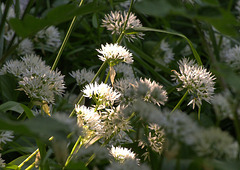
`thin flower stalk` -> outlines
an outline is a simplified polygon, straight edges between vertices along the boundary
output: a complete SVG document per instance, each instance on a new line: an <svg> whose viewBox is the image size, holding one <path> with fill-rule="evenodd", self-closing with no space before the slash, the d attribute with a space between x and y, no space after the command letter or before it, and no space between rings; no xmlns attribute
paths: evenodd
<svg viewBox="0 0 240 170"><path fill-rule="evenodd" d="M74 17L70 25L66 35L62 44L58 52L57 56L51 69L51 70L55 70L56 66L57 66L58 62L59 61L63 51L66 45L72 31L76 21L77 17L78 16L74 16ZM83 1L84 0L81 0L80 4L79 2L79 7L82 5Z"/></svg>
<svg viewBox="0 0 240 170"><path fill-rule="evenodd" d="M171 112L172 113L173 112L180 107L180 106L187 96L188 92L188 89L183 96L174 108Z"/></svg>
<svg viewBox="0 0 240 170"><path fill-rule="evenodd" d="M20 168L34 156L39 152L39 148L37 149L28 157L19 165L18 164L18 168Z"/></svg>

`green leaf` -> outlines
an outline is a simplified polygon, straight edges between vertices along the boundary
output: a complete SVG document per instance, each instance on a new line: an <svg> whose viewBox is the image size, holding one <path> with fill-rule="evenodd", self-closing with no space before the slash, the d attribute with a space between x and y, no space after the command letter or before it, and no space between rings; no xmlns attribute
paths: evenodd
<svg viewBox="0 0 240 170"><path fill-rule="evenodd" d="M70 127L66 126L67 125L54 119L50 117L44 117L40 116L30 119L23 121L13 121L7 118L2 114L1 116L0 123L0 129L5 130L11 130L17 133L28 136L37 138L44 141L48 141L48 139L52 136L57 139L65 139L66 137L71 131Z"/></svg>
<svg viewBox="0 0 240 170"><path fill-rule="evenodd" d="M170 4L168 0L145 0L135 4L134 8L140 13L142 13L153 16L158 17L163 17L167 15L171 12L178 13L182 13L184 12L184 8L180 6L176 7L175 7L171 4Z"/></svg>
<svg viewBox="0 0 240 170"><path fill-rule="evenodd" d="M24 109L24 110L26 114L29 119L35 117L31 110L26 106L22 104L19 105Z"/></svg>
<svg viewBox="0 0 240 170"><path fill-rule="evenodd" d="M5 103L1 105L0 106L0 111L4 112L9 111L9 110L14 111L21 114L25 111L24 110L20 104L20 103L12 101L10 101Z"/></svg>
<svg viewBox="0 0 240 170"><path fill-rule="evenodd" d="M40 19L30 15L26 15L23 20L22 20L15 18L10 19L9 23L10 23L11 28L15 31L17 35L22 37L25 38L33 35L47 26L60 24L61 23L67 21L71 19L75 16L82 15L84 15L98 11L106 8L106 6L97 6L93 3L89 3L89 4L79 7L77 5L69 4L59 6L49 11L46 16Z"/></svg>
<svg viewBox="0 0 240 170"><path fill-rule="evenodd" d="M167 34L178 36L183 38L187 41L189 45L192 50L193 54L199 65L202 65L202 62L200 57L193 45L191 41L184 35L176 32L172 32L164 30L151 28L145 27L137 27L132 29L126 30L126 33L129 33L134 31L141 32L147 31L156 32Z"/></svg>

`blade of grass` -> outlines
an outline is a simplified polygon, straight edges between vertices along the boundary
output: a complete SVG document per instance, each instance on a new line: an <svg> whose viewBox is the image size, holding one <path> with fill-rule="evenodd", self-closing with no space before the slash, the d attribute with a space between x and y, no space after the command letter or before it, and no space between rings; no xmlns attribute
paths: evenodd
<svg viewBox="0 0 240 170"><path fill-rule="evenodd" d="M51 69L51 70L55 70L56 67L59 61L65 47L67 43L71 33L75 24L77 17L78 16L74 16L74 18L73 18L68 30L63 42L59 50L53 65ZM79 2L79 7L82 5L83 1L84 0L81 0L80 4Z"/></svg>
<svg viewBox="0 0 240 170"><path fill-rule="evenodd" d="M153 32L155 32L167 34L178 36L184 38L188 43L192 51L195 58L200 66L202 66L203 65L200 57L196 50L193 46L192 42L184 35L176 32L172 32L164 30L151 28L145 27L135 27L137 28L130 29L126 31L126 32L130 33L135 31L140 32L148 31Z"/></svg>

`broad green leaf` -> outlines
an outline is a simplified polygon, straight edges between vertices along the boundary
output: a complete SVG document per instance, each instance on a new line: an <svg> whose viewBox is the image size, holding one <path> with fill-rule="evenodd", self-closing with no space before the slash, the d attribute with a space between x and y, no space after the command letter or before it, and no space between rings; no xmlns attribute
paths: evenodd
<svg viewBox="0 0 240 170"><path fill-rule="evenodd" d="M137 28L130 29L125 32L129 33L134 31L141 32L147 31L154 32L155 32L167 34L178 36L183 38L187 41L189 45L192 50L193 54L199 65L202 65L202 62L200 57L193 45L191 41L184 35L176 32L172 32L164 30L151 28L145 27L135 27Z"/></svg>
<svg viewBox="0 0 240 170"><path fill-rule="evenodd" d="M22 112L23 114L24 110L21 105L20 103L12 101L10 101L5 103L1 105L0 106L0 111L4 112L9 111L9 110L14 111L21 114Z"/></svg>
<svg viewBox="0 0 240 170"><path fill-rule="evenodd" d="M181 7L182 6L174 7L171 3L170 5L169 0L146 0L139 2L135 4L134 8L140 13L142 13L153 16L158 17L163 17L167 15L172 12L177 13L183 13L185 9L184 10L183 6Z"/></svg>
<svg viewBox="0 0 240 170"><path fill-rule="evenodd" d="M49 11L46 16L40 19L30 15L26 15L23 20L22 20L15 18L10 19L10 24L11 28L15 31L17 35L23 37L23 38L34 35L35 34L47 26L60 24L61 23L67 21L71 19L75 16L82 15L84 15L98 11L106 8L106 6L97 6L93 3L89 3L89 4L78 7L77 5L69 4L59 6Z"/></svg>
<svg viewBox="0 0 240 170"><path fill-rule="evenodd" d="M65 139L67 135L71 132L70 127L66 126L66 124L64 124L50 117L44 117L40 116L30 119L23 121L14 121L7 118L3 115L0 115L1 116L0 123L0 129L5 130L11 130L17 133L28 136L33 137L35 137L44 141L48 141L48 139L52 136L54 136L54 138L61 139Z"/></svg>

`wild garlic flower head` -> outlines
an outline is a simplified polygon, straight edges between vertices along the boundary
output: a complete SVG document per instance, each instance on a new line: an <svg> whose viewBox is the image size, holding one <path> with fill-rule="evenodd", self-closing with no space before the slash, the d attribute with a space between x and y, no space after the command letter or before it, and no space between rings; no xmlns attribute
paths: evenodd
<svg viewBox="0 0 240 170"><path fill-rule="evenodd" d="M72 71L72 73L70 73L71 76L76 79L77 84L80 86L87 84L91 82L95 75L95 73L91 70L86 70L85 68L81 70ZM99 80L98 76L95 81L96 82L100 81Z"/></svg>
<svg viewBox="0 0 240 170"><path fill-rule="evenodd" d="M103 129L101 121L101 116L96 112L94 108L89 108L85 106L82 106L78 105L74 107L77 113L77 118L78 124L79 126L84 128L88 130L94 131L98 136L99 132L101 134L103 130L101 129Z"/></svg>
<svg viewBox="0 0 240 170"><path fill-rule="evenodd" d="M58 30L59 29L54 26L51 26L47 28L40 31L36 34L36 39L40 39L45 44L49 47L55 49L53 50L57 50L60 47L61 43L61 38L60 34Z"/></svg>
<svg viewBox="0 0 240 170"><path fill-rule="evenodd" d="M11 60L6 62L0 72L0 74L5 74L7 73L12 74L18 78L18 83L20 88L17 90L21 90L25 92L27 96L33 100L41 101L45 101L49 103L54 103L54 95L62 95L64 91L65 87L63 78L65 77L58 71L51 71L51 68L45 64L45 63L39 56L35 55L31 54L33 55L25 55L25 56L21 58L21 61L17 60Z"/></svg>
<svg viewBox="0 0 240 170"><path fill-rule="evenodd" d="M149 128L148 141L151 148L151 149L160 154L163 150L163 146L165 141L165 136L163 128L162 129L159 125L155 124L150 124L148 128Z"/></svg>
<svg viewBox="0 0 240 170"><path fill-rule="evenodd" d="M128 93L128 91L136 81L136 79L134 78L121 78L119 79L115 81L114 80L114 85L115 89L121 93L121 100L125 100L124 96L128 95L125 93Z"/></svg>
<svg viewBox="0 0 240 170"><path fill-rule="evenodd" d="M126 97L135 98L132 100L140 98L144 100L145 101L156 104L159 106L162 105L164 105L168 98L167 96L167 92L164 90L162 85L160 85L155 81L151 81L151 80L146 78L144 79L141 78L140 80L135 82L129 90L128 92L128 96Z"/></svg>
<svg viewBox="0 0 240 170"><path fill-rule="evenodd" d="M5 160L2 159L1 154L0 152L0 168L4 168L5 166Z"/></svg>
<svg viewBox="0 0 240 170"><path fill-rule="evenodd" d="M209 104L212 99L214 92L214 84L215 84L214 80L216 79L213 74L209 72L204 68L202 66L198 66L193 60L189 60L189 59L184 58L178 62L179 66L180 73L174 70L175 75L173 75L173 80L179 81L182 83L182 87L177 89L180 91L184 89L188 89L188 93L192 94L192 98L193 98L188 104L188 105L193 104L193 109L194 109L196 104L199 108L202 104L202 100L206 100Z"/></svg>
<svg viewBox="0 0 240 170"><path fill-rule="evenodd" d="M115 34L120 35L124 30L124 23L126 22L127 18L127 12L117 11L113 12L112 10L111 13L106 15L102 21L102 27L106 27L108 29L106 30L112 31L112 34ZM130 12L129 18L125 30L133 28L142 27L141 21L138 19L137 18L134 13ZM129 40L127 41L132 41L135 39L140 38L142 39L144 35L142 32L137 32L139 33L129 34L125 34L125 37Z"/></svg>
<svg viewBox="0 0 240 170"><path fill-rule="evenodd" d="M14 137L13 135L13 131L0 131L0 145L2 143L6 144L7 142L11 142Z"/></svg>
<svg viewBox="0 0 240 170"><path fill-rule="evenodd" d="M113 66L119 63L120 62L124 62L130 64L134 63L133 62L132 53L131 53L124 47L117 44L108 44L108 43L104 46L105 45L101 45L101 49L97 49L97 51L101 54L97 56L99 57L99 59L103 61L109 61L107 62L111 65L109 66Z"/></svg>
<svg viewBox="0 0 240 170"><path fill-rule="evenodd" d="M225 51L224 55L221 56L222 61L226 62L229 66L235 70L235 71L240 72L240 46L237 46L236 44L236 46Z"/></svg>
<svg viewBox="0 0 240 170"><path fill-rule="evenodd" d="M193 148L198 156L202 157L206 157L218 159L233 159L237 158L239 147L236 141L226 132L222 131L218 128L212 128L214 127L207 129L203 130L199 133L196 134L197 136L196 144Z"/></svg>
<svg viewBox="0 0 240 170"><path fill-rule="evenodd" d="M45 31L46 39L47 46L48 45L57 49L61 44L60 34L57 28L53 26L48 27Z"/></svg>
<svg viewBox="0 0 240 170"><path fill-rule="evenodd" d="M116 147L112 146L110 152L110 153L114 158L116 160L120 162L121 163L123 163L125 160L130 159L134 159L132 160L136 159L136 154L129 149L127 148L120 147Z"/></svg>
<svg viewBox="0 0 240 170"><path fill-rule="evenodd" d="M104 107L111 105L120 97L120 93L116 91L111 87L108 85L104 83L99 84L95 82L96 83L91 83L85 86L83 90L84 96L89 98L93 98L95 99L97 103L95 104L99 105L102 105Z"/></svg>
<svg viewBox="0 0 240 170"><path fill-rule="evenodd" d="M34 50L33 43L30 39L26 38L28 39L25 39L21 42L19 44L17 48L17 51L18 55L22 56L27 55L33 54L35 53ZM16 41L15 44L17 43Z"/></svg>

